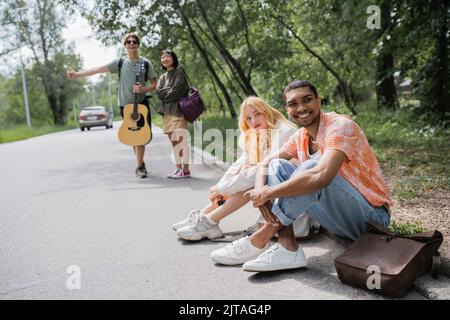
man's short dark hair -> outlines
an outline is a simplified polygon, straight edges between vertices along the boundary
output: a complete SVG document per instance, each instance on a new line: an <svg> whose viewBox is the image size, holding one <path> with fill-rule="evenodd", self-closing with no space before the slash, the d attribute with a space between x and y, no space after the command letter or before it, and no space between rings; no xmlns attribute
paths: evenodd
<svg viewBox="0 0 450 320"><path fill-rule="evenodd" d="M176 55L172 49L166 49L162 51L160 55L160 58L165 54L167 53L168 54L172 57L173 61L173 67L176 68L177 68L179 63ZM162 70L166 70L166 67L163 66L161 62L160 61Z"/></svg>
<svg viewBox="0 0 450 320"><path fill-rule="evenodd" d="M286 101L286 95L289 91L304 87L308 87L313 93L315 97L318 97L317 89L316 88L310 81L306 80L297 80L297 79L293 81L286 86L283 92L283 97Z"/></svg>

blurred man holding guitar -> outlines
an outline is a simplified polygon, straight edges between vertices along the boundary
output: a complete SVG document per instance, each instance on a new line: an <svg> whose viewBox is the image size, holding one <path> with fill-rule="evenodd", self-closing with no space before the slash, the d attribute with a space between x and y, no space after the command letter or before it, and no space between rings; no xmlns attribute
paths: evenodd
<svg viewBox="0 0 450 320"><path fill-rule="evenodd" d="M78 77L86 77L101 73L111 72L119 74L118 94L119 104L121 111L122 119L124 117L124 106L136 104L143 105L148 109L146 113L146 119L141 119L147 126L151 126L151 121L149 103L147 93L153 92L156 88L157 82L157 78L152 63L148 60L139 56L138 51L140 43L140 39L138 35L134 33L129 33L125 36L124 45L128 54L127 58L116 59L108 64L103 66L84 71L75 71L71 70L67 72L67 76L71 79L75 79ZM146 178L148 173L144 162L145 144L143 145L132 145L136 156L136 168L135 172L137 177ZM138 69L142 69L142 72L137 72ZM144 66L144 68L136 68L140 66ZM127 119L129 115L125 115Z"/></svg>

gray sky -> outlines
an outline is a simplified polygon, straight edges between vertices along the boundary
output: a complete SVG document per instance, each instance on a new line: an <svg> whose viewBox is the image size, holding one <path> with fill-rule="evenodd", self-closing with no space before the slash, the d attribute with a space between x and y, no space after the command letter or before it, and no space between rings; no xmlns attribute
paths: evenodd
<svg viewBox="0 0 450 320"><path fill-rule="evenodd" d="M63 31L63 37L69 45L72 41L74 44L75 52L79 54L83 59L83 69L88 69L107 64L118 56L119 47L106 47L101 44L101 42L95 39L92 29L84 18L77 14L76 16L69 19L67 26ZM14 52L2 58L0 62L0 73L5 74L9 74L20 66L19 52ZM31 54L30 50L26 48L21 48L23 59L26 65L29 63ZM87 79L93 81L97 81L100 76L93 76Z"/></svg>
<svg viewBox="0 0 450 320"><path fill-rule="evenodd" d="M83 59L83 68L88 69L106 64L117 57L119 47L106 47L101 44L101 42L95 39L91 28L85 19L79 16L72 22L69 23L67 28L63 30L63 37L68 43L73 42L75 43L75 52L79 54ZM93 76L88 79L95 81L98 79L98 76Z"/></svg>

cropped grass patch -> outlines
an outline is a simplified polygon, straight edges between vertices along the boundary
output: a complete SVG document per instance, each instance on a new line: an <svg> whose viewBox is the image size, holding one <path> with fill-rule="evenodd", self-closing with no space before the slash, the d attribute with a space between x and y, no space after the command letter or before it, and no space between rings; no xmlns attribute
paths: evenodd
<svg viewBox="0 0 450 320"><path fill-rule="evenodd" d="M9 128L0 129L0 143L12 142L27 139L33 137L55 132L67 130L76 128L79 126L76 124L70 124L65 126L51 126L33 127L29 128L25 126L17 126Z"/></svg>
<svg viewBox="0 0 450 320"><path fill-rule="evenodd" d="M237 159L238 153L237 138L233 139L232 143L227 143L226 139L227 135L227 129L232 130L236 130L238 127L238 120L223 116L220 112L209 112L204 114L200 117L201 125L201 132L202 134L201 141L199 141L200 135L194 136L194 130L200 130L200 128L195 129L191 123L188 127L192 139L192 143L200 147L204 150L212 151L210 153L225 162L233 162ZM215 141L216 137L212 137L204 134L210 129L215 129L219 131L221 136L221 143ZM231 161L227 161L227 159L231 159ZM216 145L220 148L215 148Z"/></svg>
<svg viewBox="0 0 450 320"><path fill-rule="evenodd" d="M385 177L393 180L393 197L403 203L420 196L425 192L435 190L450 190L450 177L447 172L450 165L450 158L447 154L450 149L450 128L445 128L441 126L433 126L423 119L418 119L412 110L408 109L408 103L404 101L399 109L394 111L386 110L380 110L372 103L362 103L358 105L358 115L352 117L364 132L380 163ZM212 150L213 154L224 160L229 159L236 159L237 153L237 142L232 146L225 143L226 129L238 129L238 119L233 119L228 116L224 116L218 111L210 111L203 114L200 119L202 123L202 135L207 130L213 128L220 130L224 138L222 150ZM322 108L326 112L335 111L341 114L349 113L343 105L329 105ZM155 114L152 120L155 124L162 127L162 117ZM203 149L211 145L212 141L203 138L201 145ZM194 126L190 123L188 128L192 136L192 143L194 143Z"/></svg>
<svg viewBox="0 0 450 320"><path fill-rule="evenodd" d="M404 107L394 111L387 111L379 110L375 112L374 108L366 105L354 119L364 131L371 146L374 150L381 165L385 176L395 178L393 197L403 203L420 196L426 191L437 190L450 190L450 178L448 174L448 168L450 164L450 158L446 155L450 147L450 129L439 126L433 126L423 120L415 118L411 111Z"/></svg>
<svg viewBox="0 0 450 320"><path fill-rule="evenodd" d="M419 223L417 222L415 223L396 223L395 221L391 221L390 225L389 226L389 230L397 235L409 235L426 232L428 230Z"/></svg>

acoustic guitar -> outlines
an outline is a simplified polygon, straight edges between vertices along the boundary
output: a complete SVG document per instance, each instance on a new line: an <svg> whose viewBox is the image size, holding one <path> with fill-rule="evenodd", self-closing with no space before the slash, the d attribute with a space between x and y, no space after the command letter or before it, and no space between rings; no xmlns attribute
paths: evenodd
<svg viewBox="0 0 450 320"><path fill-rule="evenodd" d="M121 142L127 145L134 146L140 146L148 144L152 138L151 123L148 122L149 114L149 110L144 104L138 104L138 93L134 93L134 104L128 104L124 106L123 113L123 121L118 132L118 137ZM144 63L136 63L136 83L138 82L140 73L144 70Z"/></svg>

